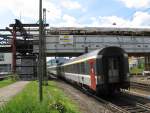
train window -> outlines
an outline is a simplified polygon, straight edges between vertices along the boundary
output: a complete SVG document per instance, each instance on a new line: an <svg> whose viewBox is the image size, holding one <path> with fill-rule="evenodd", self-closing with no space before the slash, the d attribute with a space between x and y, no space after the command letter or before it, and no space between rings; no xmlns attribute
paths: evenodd
<svg viewBox="0 0 150 113"><path fill-rule="evenodd" d="M74 70L76 74L77 72L77 64L74 64Z"/></svg>
<svg viewBox="0 0 150 113"><path fill-rule="evenodd" d="M67 72L67 66L65 66L65 72Z"/></svg>
<svg viewBox="0 0 150 113"><path fill-rule="evenodd" d="M74 68L73 67L74 65L72 63L71 68L71 73L74 73Z"/></svg>
<svg viewBox="0 0 150 113"><path fill-rule="evenodd" d="M69 67L67 64L67 68L66 72L68 73Z"/></svg>
<svg viewBox="0 0 150 113"><path fill-rule="evenodd" d="M70 69L69 72L72 73L72 65L70 65Z"/></svg>
<svg viewBox="0 0 150 113"><path fill-rule="evenodd" d="M85 69L85 62L83 62L84 71L83 73L84 75L86 70Z"/></svg>
<svg viewBox="0 0 150 113"><path fill-rule="evenodd" d="M79 73L78 68L78 64L76 64L76 73L78 74Z"/></svg>
<svg viewBox="0 0 150 113"><path fill-rule="evenodd" d="M77 71L76 69L77 74L79 74L79 64L77 62L76 67Z"/></svg>
<svg viewBox="0 0 150 113"><path fill-rule="evenodd" d="M68 73L70 73L71 69L71 65L69 65L68 68Z"/></svg>
<svg viewBox="0 0 150 113"><path fill-rule="evenodd" d="M64 72L66 72L66 66L64 66Z"/></svg>
<svg viewBox="0 0 150 113"><path fill-rule="evenodd" d="M96 45L96 47L99 47L99 45Z"/></svg>
<svg viewBox="0 0 150 113"><path fill-rule="evenodd" d="M118 63L117 59L114 59L113 65L114 63L114 69L118 69Z"/></svg>
<svg viewBox="0 0 150 113"><path fill-rule="evenodd" d="M81 63L78 63L78 73L81 74L81 67L82 69Z"/></svg>
<svg viewBox="0 0 150 113"><path fill-rule="evenodd" d="M70 69L70 73L73 73L73 64L72 64Z"/></svg>
<svg viewBox="0 0 150 113"><path fill-rule="evenodd" d="M64 66L62 66L61 69L62 73L64 73Z"/></svg>
<svg viewBox="0 0 150 113"><path fill-rule="evenodd" d="M65 66L65 72L67 72L67 66Z"/></svg>
<svg viewBox="0 0 150 113"><path fill-rule="evenodd" d="M82 69L81 63L77 64L79 65L79 74L81 74L81 67Z"/></svg>
<svg viewBox="0 0 150 113"><path fill-rule="evenodd" d="M70 70L70 66L68 64L67 69L68 74Z"/></svg>
<svg viewBox="0 0 150 113"><path fill-rule="evenodd" d="M84 71L83 74L86 74L86 62L83 62Z"/></svg>
<svg viewBox="0 0 150 113"><path fill-rule="evenodd" d="M82 73L83 69L82 71L83 66L82 68L82 63L83 62L79 63L80 67L80 74L82 74Z"/></svg>
<svg viewBox="0 0 150 113"><path fill-rule="evenodd" d="M88 62L86 60L85 65L85 74L89 75L90 71L90 66Z"/></svg>
<svg viewBox="0 0 150 113"><path fill-rule="evenodd" d="M81 66L79 62L78 64L78 72L80 75L81 71Z"/></svg>
<svg viewBox="0 0 150 113"><path fill-rule="evenodd" d="M87 74L87 69L88 71L87 66L87 62L84 63L85 67L85 74Z"/></svg>
<svg viewBox="0 0 150 113"><path fill-rule="evenodd" d="M69 73L71 69L71 65L69 65L68 68L68 73Z"/></svg>
<svg viewBox="0 0 150 113"><path fill-rule="evenodd" d="M71 66L73 65L69 65L69 69L68 72L71 73L72 67Z"/></svg>
<svg viewBox="0 0 150 113"><path fill-rule="evenodd" d="M83 61L82 64L82 74L85 74L85 65Z"/></svg>
<svg viewBox="0 0 150 113"><path fill-rule="evenodd" d="M65 66L63 66L63 69L65 73Z"/></svg>
<svg viewBox="0 0 150 113"><path fill-rule="evenodd" d="M73 64L73 73L76 73L75 68L75 64Z"/></svg>
<svg viewBox="0 0 150 113"><path fill-rule="evenodd" d="M80 73L83 74L84 70L84 66L82 61L80 64Z"/></svg>

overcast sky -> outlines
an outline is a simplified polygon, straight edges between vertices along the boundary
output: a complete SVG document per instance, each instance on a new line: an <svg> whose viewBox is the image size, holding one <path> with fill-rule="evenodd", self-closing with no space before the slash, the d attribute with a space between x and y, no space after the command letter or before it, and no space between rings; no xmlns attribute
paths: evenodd
<svg viewBox="0 0 150 113"><path fill-rule="evenodd" d="M47 9L47 23L49 23L50 27L67 27L65 26L72 27L107 27L114 26L111 24L116 23L115 27L149 27L150 25L150 0L43 0L43 7ZM38 13L39 0L0 0L0 28L4 28L7 26L11 23L13 23L15 18L20 19L21 19L22 22L27 23L35 23L38 21L38 17L39 11Z"/></svg>

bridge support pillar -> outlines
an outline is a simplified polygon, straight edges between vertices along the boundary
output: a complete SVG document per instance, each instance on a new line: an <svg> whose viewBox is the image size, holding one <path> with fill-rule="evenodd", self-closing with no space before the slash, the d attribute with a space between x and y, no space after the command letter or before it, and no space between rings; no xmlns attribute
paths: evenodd
<svg viewBox="0 0 150 113"><path fill-rule="evenodd" d="M19 78L23 80L33 80L37 79L37 70L36 66L37 68L36 56L32 55L28 56L25 55L21 56L17 56L17 64L16 68L17 66L16 71L19 75Z"/></svg>
<svg viewBox="0 0 150 113"><path fill-rule="evenodd" d="M146 71L150 71L150 55L146 56L145 57L145 69Z"/></svg>
<svg viewBox="0 0 150 113"><path fill-rule="evenodd" d="M12 70L15 75L16 71L16 27L14 25L12 33L13 37L12 42Z"/></svg>

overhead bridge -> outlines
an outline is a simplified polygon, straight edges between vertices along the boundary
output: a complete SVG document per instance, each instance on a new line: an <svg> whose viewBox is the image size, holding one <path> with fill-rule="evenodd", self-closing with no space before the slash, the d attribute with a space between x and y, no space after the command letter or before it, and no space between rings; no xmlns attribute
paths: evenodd
<svg viewBox="0 0 150 113"><path fill-rule="evenodd" d="M79 28L68 27L64 27L60 28L51 28L47 29L47 27L44 31L44 35L43 37L46 44L46 49L43 43L44 48L47 56L77 56L83 54L83 53L92 51L97 49L106 47L111 46L117 46L123 48L129 55L140 56L146 56L145 59L145 64L146 70L150 70L150 29L138 28L113 28L95 27ZM22 77L27 77L27 75L36 75L38 62L37 62L39 50L39 32L38 25L33 24L23 24L17 20L16 20L15 24L10 25L10 29L0 30L0 52L12 52L13 54L13 72L17 72L21 75L22 73ZM45 58L45 54L44 52L44 56Z"/></svg>
<svg viewBox="0 0 150 113"><path fill-rule="evenodd" d="M100 27L102 28L53 28L47 29L46 34L46 50L47 56L77 56L86 52L86 51L90 51L105 47L112 46L118 46L122 48L130 55L146 55L150 53L150 29L138 28L106 28ZM38 53L39 50L38 45L34 45L33 49L34 53ZM38 40L38 35L34 35L34 40Z"/></svg>

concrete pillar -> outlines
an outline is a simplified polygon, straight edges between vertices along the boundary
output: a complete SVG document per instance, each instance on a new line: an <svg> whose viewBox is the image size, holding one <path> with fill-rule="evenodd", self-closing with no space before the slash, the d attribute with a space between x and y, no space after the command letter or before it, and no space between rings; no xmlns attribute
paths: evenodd
<svg viewBox="0 0 150 113"><path fill-rule="evenodd" d="M36 61L36 58L32 56L20 56L19 60L18 58L17 61L17 73L21 79L27 80L31 80L36 79L37 72L36 67L37 65L35 59Z"/></svg>
<svg viewBox="0 0 150 113"><path fill-rule="evenodd" d="M150 71L150 54L149 56L145 56L145 71Z"/></svg>

